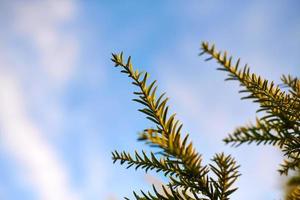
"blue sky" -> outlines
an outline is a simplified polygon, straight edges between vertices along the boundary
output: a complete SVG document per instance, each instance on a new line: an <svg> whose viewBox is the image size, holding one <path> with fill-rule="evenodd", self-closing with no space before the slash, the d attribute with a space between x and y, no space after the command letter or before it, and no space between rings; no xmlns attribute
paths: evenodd
<svg viewBox="0 0 300 200"><path fill-rule="evenodd" d="M214 70L218 66L213 62L205 62L197 56L201 41L208 41L216 44L219 49L226 50L236 57L241 57L243 62L251 65L253 71L278 82L281 74L293 74L299 77L300 28L299 1L188 1L75 1L71 0L57 1L0 1L0 51L0 199L12 199L73 200L94 199L117 200L125 196L132 197L132 190L151 189L151 183L158 183L163 177L151 173L146 175L141 171L127 170L122 166L112 164L110 152L116 149L132 152L146 148L143 144L136 141L137 132L151 125L137 110L140 107L131 101L134 88L130 84L130 80L114 68L110 60L112 52L124 51L126 55L132 55L134 67L148 71L153 79L157 79L161 91L166 91L170 99L171 108L178 113L178 118L184 123L184 130L190 134L198 151L203 154L204 162L208 163L214 153L223 151L234 155L241 166L242 175L237 184L240 189L232 196L233 200L237 199L250 200L281 199L281 179L276 170L282 159L280 152L272 147L243 146L239 148L232 148L223 144L222 139L236 127L254 120L257 106L247 101L240 101L237 83L229 82L224 83L225 74Z"/></svg>

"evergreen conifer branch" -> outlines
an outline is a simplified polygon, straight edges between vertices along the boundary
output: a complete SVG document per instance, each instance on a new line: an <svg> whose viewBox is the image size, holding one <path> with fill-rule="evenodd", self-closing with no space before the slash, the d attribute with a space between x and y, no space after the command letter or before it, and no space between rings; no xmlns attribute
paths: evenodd
<svg viewBox="0 0 300 200"><path fill-rule="evenodd" d="M263 116L261 118L257 118L255 125L251 124L237 128L234 132L224 139L225 143L229 143L234 146L238 146L245 143L268 144L278 146L283 152L286 158L278 171L282 174L287 175L290 170L295 171L300 171L300 80L290 75L286 76L284 74L281 78L283 86L288 88L288 93L281 89L279 85L275 86L274 82L270 82L262 77L250 72L249 66L240 67L240 58L233 64L232 57L228 57L226 52L216 51L214 45L210 45L206 42L203 42L201 55L206 54L210 56L207 60L215 59L221 66L218 70L226 71L229 77L225 80L237 80L243 88L240 92L243 93L247 93L249 94L241 99L253 99L253 101L259 103L260 107L256 112L263 112ZM300 187L298 184L286 199L289 200L300 200Z"/></svg>
<svg viewBox="0 0 300 200"><path fill-rule="evenodd" d="M145 114L149 120L155 123L158 129L146 129L140 138L140 140L145 140L149 143L161 148L166 155L172 156L179 159L182 163L185 168L191 173L195 174L199 174L203 168L201 165L201 155L196 152L191 142L186 146L188 136L182 141L180 137L182 125L177 125L181 122L175 119L175 113L168 116L168 112L169 108L166 104L169 98L164 98L164 94L160 95L156 101L156 94L157 86L155 86L156 81L151 82L147 87L148 73L146 73L135 71L133 69L131 61L131 57L129 57L126 64L123 63L123 55L122 53L118 55L113 54L113 60L116 66L119 66L123 68L122 72L128 74L133 80L133 84L137 86L140 91L134 93L139 97L133 100L141 104L146 107L138 110Z"/></svg>
<svg viewBox="0 0 300 200"><path fill-rule="evenodd" d="M112 158L114 162L118 161L122 164L127 164L127 168L134 167L143 169L147 172L149 170L154 170L157 172L162 172L168 177L170 181L167 185L163 187L163 192L162 194L153 187L154 193L145 193L141 191L141 197L134 192L135 199L164 199L219 200L227 200L229 195L237 189L231 189L233 183L238 175L238 166L235 165L234 159L223 154L217 154L213 160L217 165L202 165L202 157L195 149L192 143L188 141L188 134L182 138L181 134L182 124L175 118L175 114L168 114L169 108L167 105L168 98L162 94L157 97L156 90L157 90L156 81L148 83L148 73L138 72L138 70L134 70L131 61L131 57L128 57L125 64L123 61L123 53L111 55L116 67L121 67L121 72L127 74L132 80L133 85L137 86L138 90L134 93L138 98L132 99L145 107L138 110L146 115L146 118L155 124L155 128L149 128L144 130L140 135L139 140L144 141L151 146L159 149L160 156L156 157L152 151L149 157L145 153L139 154L136 152L134 156L124 152L120 153L116 151L112 153ZM209 173L215 173L217 180L210 176Z"/></svg>
<svg viewBox="0 0 300 200"><path fill-rule="evenodd" d="M295 124L299 126L300 115L299 111L300 109L299 98L290 95L281 90L280 87L275 85L274 82L270 82L255 74L250 72L250 67L246 64L244 67L240 68L240 59L238 59L236 63L233 64L232 57L228 57L226 52L216 51L214 45L210 45L206 42L202 42L202 51L199 55L206 54L210 56L207 60L214 59L222 66L217 70L227 71L229 77L225 80L236 80L245 88L239 92L243 93L247 93L249 94L241 99L253 99L254 102L258 102L260 104L260 108L257 112L265 111L266 115L262 118L271 121L281 121L285 122L288 128L293 128Z"/></svg>
<svg viewBox="0 0 300 200"><path fill-rule="evenodd" d="M212 181L216 189L216 190L220 197L218 198L221 200L229 200L229 196L235 191L238 189L236 188L231 188L233 184L240 175L237 170L239 167L231 156L226 156L222 153L220 154L216 154L214 158L212 159L216 165L217 166L210 164L211 169L217 177L218 181L212 180Z"/></svg>

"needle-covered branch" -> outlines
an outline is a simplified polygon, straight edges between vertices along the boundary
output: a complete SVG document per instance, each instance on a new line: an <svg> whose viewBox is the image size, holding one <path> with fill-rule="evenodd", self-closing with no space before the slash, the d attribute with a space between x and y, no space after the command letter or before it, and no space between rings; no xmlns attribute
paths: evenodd
<svg viewBox="0 0 300 200"><path fill-rule="evenodd" d="M206 60L214 59L222 66L217 69L228 72L228 78L225 80L236 80L245 88L239 92L243 93L247 93L249 94L241 99L253 99L254 102L258 102L260 104L260 108L257 112L265 111L266 115L262 118L271 121L282 121L286 123L287 128L294 128L295 124L299 126L300 114L300 107L299 96L298 98L292 95L288 94L281 90L279 86L275 85L273 81L269 81L255 74L250 72L250 68L247 64L243 67L240 67L240 58L233 64L233 58L228 56L226 51L222 52L216 50L214 45L210 45L206 42L202 42L202 51L201 55L206 53L210 57Z"/></svg>
<svg viewBox="0 0 300 200"><path fill-rule="evenodd" d="M237 170L239 167L231 156L226 156L222 153L220 154L216 154L214 158L212 160L214 161L215 165L210 165L211 168L217 177L217 180L211 179L215 187L218 194L220 200L229 200L229 196L235 191L238 189L236 188L232 188L233 183L235 182L240 175Z"/></svg>
<svg viewBox="0 0 300 200"><path fill-rule="evenodd" d="M122 53L120 54L113 54L112 60L116 67L121 68L121 72L125 74L132 79L132 84L137 86L138 90L134 93L138 98L132 99L144 107L138 110L145 114L147 119L154 123L155 128L151 128L145 129L140 135L138 139L144 141L152 147L156 147L160 156L156 158L156 154L152 153L148 156L144 152L141 154L135 153L134 157L124 152L119 153L116 151L112 153L114 162L119 161L123 164L127 164L127 168L132 167L145 169L145 171L152 170L159 172L163 172L165 176L169 178L169 182L164 188L162 194L154 188L154 193L145 193L141 190L142 196L134 193L135 199L168 199L223 200L225 196L229 196L233 190L227 190L235 180L231 183L221 192L216 186L225 187L224 183L218 183L222 179L214 180L208 173L215 173L214 169L220 168L223 174L226 172L222 169L227 169L226 176L230 177L234 174L238 174L237 167L231 167L233 159L229 156L221 163L212 169L208 166L202 164L202 156L195 149L192 143L189 142L188 135L182 136L182 124L175 118L175 114L169 113L169 108L167 104L168 100L164 93L160 95L156 94L157 88L156 81L148 82L149 77L148 73L140 72L132 67L131 56L124 62Z"/></svg>
<svg viewBox="0 0 300 200"><path fill-rule="evenodd" d="M257 118L255 126L252 124L236 128L224 141L227 144L231 144L234 146L238 146L242 144L248 144L252 143L261 144L267 144L279 147L282 151L285 157L285 161L281 165L278 171L283 175L287 175L289 171L300 171L300 80L297 78L290 75L281 77L282 85L277 85L272 81L270 82L262 77L250 72L249 66L247 64L240 68L240 58L234 63L232 57L227 56L227 52L216 51L215 46L211 45L206 42L203 42L201 47L202 51L200 55L206 54L210 57L207 60L215 59L220 66L218 69L228 73L228 77L226 80L237 80L243 88L240 92L243 93L247 93L247 96L242 97L242 99L253 99L253 101L259 103L260 107L256 112L262 112L262 117ZM288 195L287 200L291 200L300 199L299 187L296 187L295 191ZM282 87L288 88L288 91L284 90Z"/></svg>

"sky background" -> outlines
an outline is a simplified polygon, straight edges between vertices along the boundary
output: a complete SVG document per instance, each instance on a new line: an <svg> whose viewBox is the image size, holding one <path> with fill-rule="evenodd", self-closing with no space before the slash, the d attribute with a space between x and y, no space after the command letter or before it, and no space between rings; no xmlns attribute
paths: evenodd
<svg viewBox="0 0 300 200"><path fill-rule="evenodd" d="M160 91L167 91L172 109L184 125L184 131L189 133L198 151L202 153L205 163L209 163L214 153L223 151L234 156L241 166L240 170L242 175L237 183L239 190L232 196L232 200L279 200L282 196L282 179L276 171L282 159L281 154L276 148L252 145L233 148L224 145L222 139L236 127L254 120L257 106L248 101L241 101L238 92L238 84L233 82L224 82L225 74L214 69L218 66L213 62L203 62L204 58L197 57L201 41L208 41L216 44L218 49L225 50L236 57L241 57L243 63L248 63L253 71L279 83L280 74L292 74L300 77L300 1L218 1L214 0L168 1L75 1L71 0L53 1L9 1L1 0L0 5L0 194L0 199L15 200L87 200L118 200L125 196L132 197L132 191L142 189L146 190L151 189L151 183L158 183L163 177L150 173L146 175L143 171L128 170L118 164L111 164L111 150L125 150L130 152L146 148L143 144L136 141L138 131L152 125L142 114L136 111L140 106L131 101L134 89L127 78L115 68L110 60L112 52L124 51L125 55L131 55L135 67L149 72L152 79L157 79Z"/></svg>

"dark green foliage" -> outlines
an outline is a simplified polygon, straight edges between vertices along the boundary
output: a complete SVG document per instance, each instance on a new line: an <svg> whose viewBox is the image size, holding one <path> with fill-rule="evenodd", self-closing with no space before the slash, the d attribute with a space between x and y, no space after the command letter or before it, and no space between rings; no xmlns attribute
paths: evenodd
<svg viewBox="0 0 300 200"><path fill-rule="evenodd" d="M206 54L210 57L206 60L214 59L222 66L218 69L228 73L228 78L225 80L235 80L239 82L243 89L239 92L247 94L241 99L250 99L259 104L260 108L256 111L262 113L262 117L256 119L256 123L236 128L234 132L224 139L224 143L231 144L234 146L238 146L245 143L268 144L279 147L283 152L286 158L279 168L279 173L287 175L290 170L300 171L300 86L300 80L289 75L287 76L282 76L282 85L277 85L255 74L250 72L250 68L247 64L241 68L239 59L234 63L232 57L228 57L226 52L219 52L215 50L215 46L204 42L202 45L202 51L201 55ZM300 199L300 184L297 182L287 196L287 200L293 200ZM288 88L287 92L282 88Z"/></svg>
<svg viewBox="0 0 300 200"><path fill-rule="evenodd" d="M127 75L132 79L132 84L138 87L138 91L133 93L138 97L133 99L144 107L138 110L145 114L147 119L154 123L154 128L148 128L142 131L139 137L140 140L157 149L155 153L146 154L145 152L139 153L135 152L133 157L129 153L123 152L119 153L116 151L111 154L114 162L118 161L122 164L126 164L128 168L132 167L144 169L145 171L152 170L163 173L169 179L169 183L163 186L163 191L159 192L153 185L153 193L146 193L142 191L140 195L134 192L135 199L163 199L210 200L227 200L232 193L237 189L232 186L239 175L238 168L234 159L230 156L226 156L222 153L216 154L212 160L212 164L206 165L203 164L201 155L196 151L192 143L189 142L188 135L182 137L182 124L175 118L175 114L171 114L167 105L168 98L163 94L157 96L156 89L157 91L156 81L148 83L148 73L139 72L133 69L130 56L124 64L123 60L123 53L119 54L113 54L112 60L115 64L115 66L121 68L121 72Z"/></svg>

